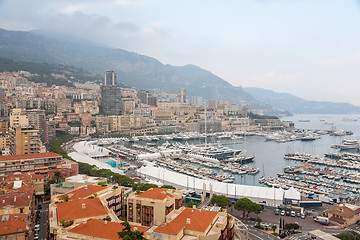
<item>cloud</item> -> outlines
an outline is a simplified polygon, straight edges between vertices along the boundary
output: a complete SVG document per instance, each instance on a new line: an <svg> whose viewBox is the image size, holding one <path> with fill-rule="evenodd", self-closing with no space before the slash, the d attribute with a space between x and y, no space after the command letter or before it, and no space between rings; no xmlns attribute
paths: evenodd
<svg viewBox="0 0 360 240"><path fill-rule="evenodd" d="M139 25L135 24L136 23L129 21L125 21L127 22L119 22L115 24L114 23L114 28L119 31L125 33L132 33L139 32L141 28L140 27Z"/></svg>

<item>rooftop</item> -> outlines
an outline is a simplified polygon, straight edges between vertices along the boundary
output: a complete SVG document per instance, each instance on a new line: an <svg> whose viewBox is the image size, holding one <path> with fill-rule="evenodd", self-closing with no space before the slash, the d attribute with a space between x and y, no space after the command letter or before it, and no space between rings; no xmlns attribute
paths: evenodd
<svg viewBox="0 0 360 240"><path fill-rule="evenodd" d="M29 206L32 199L32 193L14 193L12 194L0 195L0 208L3 208L7 206L11 206L15 207L20 206Z"/></svg>
<svg viewBox="0 0 360 240"><path fill-rule="evenodd" d="M99 199L97 198L93 198L95 199L82 199L66 202L56 204L58 221L64 220L79 219L83 218L99 216L106 215L108 214L106 210Z"/></svg>
<svg viewBox="0 0 360 240"><path fill-rule="evenodd" d="M5 235L15 233L24 232L26 229L26 221L24 220L7 220L9 221L0 222L0 233L1 235Z"/></svg>
<svg viewBox="0 0 360 240"><path fill-rule="evenodd" d="M137 197L142 198L146 198L162 200L169 196L170 197L175 197L171 194L175 193L175 190L171 189L157 188L152 188L138 195L137 196Z"/></svg>
<svg viewBox="0 0 360 240"><path fill-rule="evenodd" d="M120 239L117 233L117 232L121 232L124 227L121 223L103 221L103 220L94 219L90 219L85 223L83 223L69 230L69 232L100 238L107 239L119 240ZM133 232L135 226L139 232L145 232L149 229L148 227L138 226L131 225Z"/></svg>
<svg viewBox="0 0 360 240"><path fill-rule="evenodd" d="M209 227L211 223L217 216L218 212L209 211L190 208L185 208L175 219L168 223L164 223L155 229L154 232L158 232L172 234L178 234L183 227L187 230L194 231L203 232Z"/></svg>
<svg viewBox="0 0 360 240"><path fill-rule="evenodd" d="M334 215L337 215L349 218L350 217L354 216L359 213L360 213L360 207L354 205L346 204L341 204L339 205L327 210L327 211L325 212L330 213Z"/></svg>
<svg viewBox="0 0 360 240"><path fill-rule="evenodd" d="M83 199L94 194L107 188L107 187L96 185L86 185L60 196L68 195L69 196L69 200Z"/></svg>
<svg viewBox="0 0 360 240"><path fill-rule="evenodd" d="M46 152L44 153L40 153L24 154L16 155L0 156L0 162L3 161L19 160L26 159L35 159L39 158L56 157L61 157L61 155L51 152Z"/></svg>

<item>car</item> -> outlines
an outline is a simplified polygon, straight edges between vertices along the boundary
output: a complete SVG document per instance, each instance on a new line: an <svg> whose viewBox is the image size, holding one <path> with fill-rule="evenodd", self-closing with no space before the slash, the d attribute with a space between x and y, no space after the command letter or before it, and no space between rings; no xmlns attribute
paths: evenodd
<svg viewBox="0 0 360 240"><path fill-rule="evenodd" d="M301 215L302 220L303 218L304 220L306 216L303 212Z"/></svg>
<svg viewBox="0 0 360 240"><path fill-rule="evenodd" d="M301 213L299 212L297 212L297 217L301 217Z"/></svg>
<svg viewBox="0 0 360 240"><path fill-rule="evenodd" d="M275 215L279 215L280 213L280 208L279 210L278 208L274 210Z"/></svg>
<svg viewBox="0 0 360 240"><path fill-rule="evenodd" d="M286 215L285 214L285 210L282 210L281 213L282 216Z"/></svg>
<svg viewBox="0 0 360 240"><path fill-rule="evenodd" d="M286 210L286 216L290 216L291 213L290 210Z"/></svg>
<svg viewBox="0 0 360 240"><path fill-rule="evenodd" d="M295 211L291 211L291 217L295 217L296 215Z"/></svg>

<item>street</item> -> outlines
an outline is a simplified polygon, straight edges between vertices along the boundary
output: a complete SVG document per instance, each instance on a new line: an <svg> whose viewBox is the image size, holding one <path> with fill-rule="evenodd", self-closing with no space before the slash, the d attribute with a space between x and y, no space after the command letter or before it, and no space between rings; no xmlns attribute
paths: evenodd
<svg viewBox="0 0 360 240"><path fill-rule="evenodd" d="M39 225L38 230L35 226L35 231L34 239L45 240L47 239L48 233L48 204L42 204L38 205L36 214L35 225L36 226Z"/></svg>

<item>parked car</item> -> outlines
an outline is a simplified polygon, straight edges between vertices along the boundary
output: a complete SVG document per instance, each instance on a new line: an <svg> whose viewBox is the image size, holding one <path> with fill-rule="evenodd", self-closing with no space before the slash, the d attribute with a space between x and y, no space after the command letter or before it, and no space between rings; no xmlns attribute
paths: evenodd
<svg viewBox="0 0 360 240"><path fill-rule="evenodd" d="M290 216L291 213L290 210L286 210L286 216Z"/></svg>
<svg viewBox="0 0 360 240"><path fill-rule="evenodd" d="M306 216L303 212L301 215L302 220L303 218L304 220Z"/></svg>
<svg viewBox="0 0 360 240"><path fill-rule="evenodd" d="M291 217L295 217L296 215L295 211L291 211Z"/></svg>
<svg viewBox="0 0 360 240"><path fill-rule="evenodd" d="M285 210L282 210L281 213L282 216L286 215L285 214Z"/></svg>
<svg viewBox="0 0 360 240"><path fill-rule="evenodd" d="M279 215L280 213L280 209L276 208L274 211L275 215Z"/></svg>
<svg viewBox="0 0 360 240"><path fill-rule="evenodd" d="M299 212L297 212L297 217L301 217L301 213Z"/></svg>

